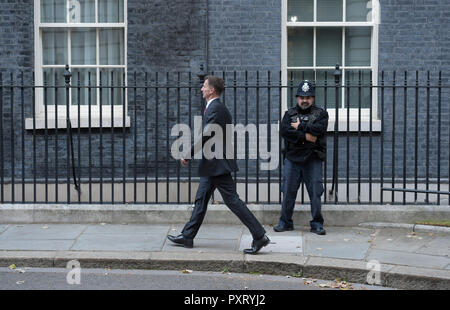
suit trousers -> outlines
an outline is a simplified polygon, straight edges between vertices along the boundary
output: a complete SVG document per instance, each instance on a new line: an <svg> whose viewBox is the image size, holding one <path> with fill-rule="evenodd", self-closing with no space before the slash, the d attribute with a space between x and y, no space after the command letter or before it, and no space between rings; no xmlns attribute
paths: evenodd
<svg viewBox="0 0 450 310"><path fill-rule="evenodd" d="M259 240L265 235L266 231L246 205L239 197L236 191L236 185L230 173L222 175L218 176L201 177L200 182L195 199L195 206L190 219L183 228L182 233L183 236L188 239L194 239L198 232L206 214L208 203L213 192L217 187L224 201L227 206L240 220L249 230L254 240Z"/></svg>

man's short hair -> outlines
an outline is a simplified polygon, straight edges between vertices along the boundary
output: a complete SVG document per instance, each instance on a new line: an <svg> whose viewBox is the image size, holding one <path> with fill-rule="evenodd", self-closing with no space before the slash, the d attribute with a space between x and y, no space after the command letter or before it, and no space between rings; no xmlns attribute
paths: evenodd
<svg viewBox="0 0 450 310"><path fill-rule="evenodd" d="M224 81L222 78L215 76L206 76L206 78L204 79L208 80L208 84L209 86L214 88L216 94L220 96L224 90Z"/></svg>

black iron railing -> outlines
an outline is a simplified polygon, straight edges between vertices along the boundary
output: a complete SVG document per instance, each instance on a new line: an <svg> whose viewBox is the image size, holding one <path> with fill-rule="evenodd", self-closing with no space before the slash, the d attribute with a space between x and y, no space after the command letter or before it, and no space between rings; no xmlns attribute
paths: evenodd
<svg viewBox="0 0 450 310"><path fill-rule="evenodd" d="M190 161L188 167L182 167L173 155L174 142L180 138L174 130L176 124L182 124L195 131L195 116L200 116L205 106L200 90L206 73L146 73L120 74L112 72L106 76L93 71L71 73L67 65L64 75L42 73L42 83L36 84L34 74L0 74L0 203L164 203L193 203L199 179L197 172L198 161ZM343 73L338 67L313 81L316 85L316 103L330 112L327 157L323 166L324 188L323 202L334 204L401 204L418 203L449 204L450 123L449 82L440 72L401 72L380 72L376 77L361 71ZM280 203L282 199L280 188L283 176L282 153L283 144L276 129L285 109L296 104L295 93L299 82L310 73L290 72L285 83L280 72L235 72L210 72L225 78L226 88L221 98L232 114L234 123L246 129L235 134L234 147L240 170L234 174L241 198L249 203ZM308 195L303 184L297 197L299 202L308 203ZM262 169L262 165L273 162L269 169ZM195 133L190 132L191 143Z"/></svg>

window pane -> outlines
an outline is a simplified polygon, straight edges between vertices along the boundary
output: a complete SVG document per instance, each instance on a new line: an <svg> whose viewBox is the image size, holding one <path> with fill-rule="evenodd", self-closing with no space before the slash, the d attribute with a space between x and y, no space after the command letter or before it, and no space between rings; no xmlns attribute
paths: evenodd
<svg viewBox="0 0 450 310"><path fill-rule="evenodd" d="M361 28L355 28L346 28L345 49L345 62L346 66L370 66L371 61L370 57L371 45L371 29L367 27Z"/></svg>
<svg viewBox="0 0 450 310"><path fill-rule="evenodd" d="M371 0L347 0L346 3L347 7L346 8L346 20L349 21L372 21L372 16L371 12L372 2Z"/></svg>
<svg viewBox="0 0 450 310"><path fill-rule="evenodd" d="M77 65L84 65L88 64L95 65L96 63L96 30L89 28L86 29L80 28L76 29L73 29L71 33L71 52L72 64Z"/></svg>
<svg viewBox="0 0 450 310"><path fill-rule="evenodd" d="M66 23L66 0L41 0L41 12L40 10L41 18L41 22L46 23Z"/></svg>
<svg viewBox="0 0 450 310"><path fill-rule="evenodd" d="M342 28L317 28L317 40L316 63L317 66L334 66L337 64L342 64Z"/></svg>
<svg viewBox="0 0 450 310"><path fill-rule="evenodd" d="M314 1L312 0L289 0L288 3L288 13L287 15L288 21L297 22L313 21L314 14L313 9L314 11Z"/></svg>
<svg viewBox="0 0 450 310"><path fill-rule="evenodd" d="M124 20L124 15L123 0L99 0L98 3L99 18L99 22L108 23L114 23L123 22Z"/></svg>
<svg viewBox="0 0 450 310"><path fill-rule="evenodd" d="M74 1L69 1L69 22L74 23L95 22L95 0L78 0Z"/></svg>
<svg viewBox="0 0 450 310"><path fill-rule="evenodd" d="M120 65L124 64L124 43L123 29L100 29L99 32L100 63L102 65Z"/></svg>
<svg viewBox="0 0 450 310"><path fill-rule="evenodd" d="M350 103L350 108L359 108L359 100L361 100L361 108L370 108L371 104L370 99L370 86L369 88L371 77L371 70L361 70L361 77L358 70L346 70L345 75L345 85L350 86L350 90L348 96L345 101L345 107L349 106L348 105L347 99ZM358 86L360 80L362 86L360 91Z"/></svg>
<svg viewBox="0 0 450 310"><path fill-rule="evenodd" d="M63 68L43 68L43 77L44 85L49 86L44 89L43 94L44 104L51 105L55 105L55 101L59 105L66 105L66 104L65 81L63 74L64 70ZM54 87L56 86L63 86L61 87Z"/></svg>
<svg viewBox="0 0 450 310"><path fill-rule="evenodd" d="M102 105L111 105L112 99L112 95L114 100L114 105L123 105L123 77L124 69L107 69L105 68L100 70L101 78L101 82L102 86L107 86L101 89L101 99ZM120 86L120 88L112 88L109 86ZM113 91L113 94L110 93Z"/></svg>
<svg viewBox="0 0 450 310"><path fill-rule="evenodd" d="M287 78L288 84L287 92L288 98L288 102L287 104L288 108L296 105L297 104L296 99L296 94L299 84L304 80L314 81L314 71L312 70L288 70L288 80Z"/></svg>
<svg viewBox="0 0 450 310"><path fill-rule="evenodd" d="M43 61L43 65L68 64L67 36L67 31L63 29L42 29Z"/></svg>
<svg viewBox="0 0 450 310"><path fill-rule="evenodd" d="M343 21L343 1L341 0L317 0L317 21Z"/></svg>
<svg viewBox="0 0 450 310"><path fill-rule="evenodd" d="M96 96L97 89L95 88L96 84L96 68L85 69L81 69L75 68L72 71L71 85L75 87L80 86L80 88L72 88L72 105L78 106L78 98L80 98L80 105L89 105L89 92L90 94L91 102L91 106L97 105L97 101ZM94 86L90 90L87 86ZM89 72L90 74L90 83L89 80ZM79 92L80 96L77 96Z"/></svg>
<svg viewBox="0 0 450 310"><path fill-rule="evenodd" d="M321 106L323 108L331 109L335 109L336 105L336 88L334 87L334 83L335 79L333 74L335 70L316 70L316 97L315 101L317 105ZM342 108L341 95L342 90L339 87L339 98L338 96L339 101L338 105Z"/></svg>
<svg viewBox="0 0 450 310"><path fill-rule="evenodd" d="M288 66L313 66L313 28L288 28Z"/></svg>

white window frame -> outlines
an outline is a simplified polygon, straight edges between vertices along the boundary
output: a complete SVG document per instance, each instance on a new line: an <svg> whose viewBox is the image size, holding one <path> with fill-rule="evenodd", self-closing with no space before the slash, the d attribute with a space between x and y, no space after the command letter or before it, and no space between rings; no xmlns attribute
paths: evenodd
<svg viewBox="0 0 450 310"><path fill-rule="evenodd" d="M35 85L39 86L43 86L43 69L48 68L60 68L64 69L66 65L43 65L42 48L42 28L49 28L67 29L76 28L96 28L96 65L71 65L71 61L70 30L68 33L68 56L69 70L72 71L77 68L89 68L96 69L96 86L99 86L99 75L100 69L108 69L119 68L124 70L125 76L125 86L127 85L127 0L124 0L124 15L122 23L98 23L98 0L95 0L95 23L77 23L69 22L69 1L67 1L66 14L66 23L41 23L40 4L42 0L34 0L34 21L35 75ZM99 65L99 30L102 28L119 28L124 30L124 65ZM55 105L47 105L47 128L45 124L44 92L42 87L36 87L35 96L35 112L34 119L35 127L33 127L33 118L27 118L25 123L26 129L32 129L57 128L63 129L67 127L66 116L66 105L57 105L57 119L55 119ZM123 105L113 105L114 112L111 109L111 105L102 105L102 127L123 127L123 113L125 113L125 127L130 127L130 118L128 115L128 106L127 89L125 88L125 111L123 111ZM84 128L89 127L89 105L80 106L80 117L78 117L78 106L70 104L70 109L69 113L72 127L79 127ZM97 88L97 101L91 103L91 112L90 127L100 127L100 93ZM71 80L71 86L78 76L72 75ZM72 90L69 94L69 103L72 103ZM102 80L103 85L107 78L106 75ZM111 119L111 112L114 114L114 120ZM110 90L105 87L104 92ZM80 124L78 124L78 118L80 118Z"/></svg>
<svg viewBox="0 0 450 310"><path fill-rule="evenodd" d="M312 22L295 22L287 20L288 12L288 0L282 0L282 30L281 59L282 85L287 85L288 79L288 70L334 70L335 66L316 66L316 29L322 27L336 27L343 29L342 34L342 63L340 67L342 74L340 78L341 86L345 81L345 70L372 70L372 81L373 85L378 85L378 38L380 15L380 6L378 0L372 0L371 21L361 22L346 22L346 0L343 0L343 21L335 22L317 22L317 0L314 0L314 16ZM370 27L371 31L371 66L345 66L345 27ZM287 30L296 27L306 27L313 28L313 67L289 67L287 64L288 45ZM350 108L350 123L347 124L347 113L348 109L343 107L344 105L345 92L343 90L340 100L341 108L339 108L338 131L347 131L347 125L349 131L359 131L359 109L355 108ZM377 117L378 106L377 90L374 86L372 90L372 131L381 131L381 122ZM370 131L370 108L361 108L361 131ZM329 116L328 131L334 131L335 127L336 109L334 108L327 109ZM287 111L287 89L283 87L282 102L282 111ZM335 76L331 76L333 85Z"/></svg>

